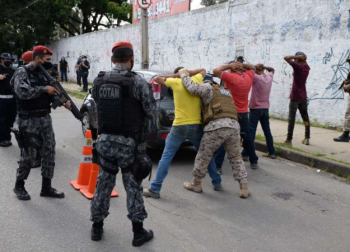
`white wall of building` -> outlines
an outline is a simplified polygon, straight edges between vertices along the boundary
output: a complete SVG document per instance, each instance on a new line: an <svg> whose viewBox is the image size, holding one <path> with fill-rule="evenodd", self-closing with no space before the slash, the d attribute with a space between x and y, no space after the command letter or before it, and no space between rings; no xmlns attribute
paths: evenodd
<svg viewBox="0 0 350 252"><path fill-rule="evenodd" d="M277 117L284 118L288 117L289 96L292 83L292 68L284 62L283 56L292 55L299 51L305 52L308 56L308 60L311 70L307 85L307 89L309 100L309 112L311 121L334 126L341 126L347 103L347 95L337 89L347 74L349 67L345 60L350 54L350 19L349 14L350 0L279 0L236 0L232 2L155 20L149 21L149 35L150 69L158 69L171 70L180 65L189 68L203 67L210 71L216 66L233 59L237 56L243 55L247 61L254 64L259 63L274 67L276 71L271 97L271 114ZM140 68L141 60L141 26L137 24L87 34L54 42L50 46L54 52L54 62L62 56L66 56L71 68L80 54L87 54L91 60L90 83L96 77L99 71L110 69L111 48L115 42L122 40L130 41L135 47L135 68ZM76 74L72 70L69 75L69 79L74 79Z"/></svg>

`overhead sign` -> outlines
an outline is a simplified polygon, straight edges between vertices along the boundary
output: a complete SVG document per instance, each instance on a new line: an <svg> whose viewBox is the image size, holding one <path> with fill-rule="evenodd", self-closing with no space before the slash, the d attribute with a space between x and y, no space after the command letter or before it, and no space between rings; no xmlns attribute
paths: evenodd
<svg viewBox="0 0 350 252"><path fill-rule="evenodd" d="M151 0L137 0L137 3L140 8L145 9L149 8L151 4Z"/></svg>
<svg viewBox="0 0 350 252"><path fill-rule="evenodd" d="M141 8L140 6L146 6L149 1L150 3L148 9L143 7L142 8L147 9L148 17L149 20L165 16L167 16L184 12L189 11L190 7L190 0L133 0L133 23L140 23L142 9ZM141 3L141 2L145 2L145 3Z"/></svg>

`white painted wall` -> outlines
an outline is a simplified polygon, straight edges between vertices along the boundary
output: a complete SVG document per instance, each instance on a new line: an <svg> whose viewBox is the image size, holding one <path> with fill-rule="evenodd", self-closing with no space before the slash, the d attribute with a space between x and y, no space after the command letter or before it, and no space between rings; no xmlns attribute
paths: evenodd
<svg viewBox="0 0 350 252"><path fill-rule="evenodd" d="M308 60L311 70L307 85L308 96L310 100L309 112L311 121L334 126L341 126L346 108L347 96L342 92L336 91L350 68L344 61L350 54L350 20L349 16L350 0L245 0L237 0L233 2L150 21L149 25L150 61L150 68L171 70L180 65L189 68L204 67L210 71L216 66L233 59L237 56L244 55L247 61L251 63L261 63L274 67L276 71L274 84L271 95L271 114L277 117L288 118L289 95L292 83L292 68L284 62L283 56L292 55L299 51L305 52L308 56ZM91 69L89 77L89 83L93 81L99 71L110 69L111 48L114 43L121 40L127 40L134 44L136 61L135 68L140 68L141 26L137 24L83 35L54 42L50 45L54 53L54 60L66 55L71 66L75 64L77 57L82 54L87 54L91 59ZM74 79L76 73L70 72L69 78Z"/></svg>

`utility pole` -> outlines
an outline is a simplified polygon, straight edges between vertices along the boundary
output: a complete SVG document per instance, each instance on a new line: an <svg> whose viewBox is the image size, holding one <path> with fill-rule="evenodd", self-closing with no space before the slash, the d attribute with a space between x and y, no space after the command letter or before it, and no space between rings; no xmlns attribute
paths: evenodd
<svg viewBox="0 0 350 252"><path fill-rule="evenodd" d="M148 30L148 20L147 9L142 9L141 15L141 19L142 37L142 69L148 69L149 67L149 49Z"/></svg>

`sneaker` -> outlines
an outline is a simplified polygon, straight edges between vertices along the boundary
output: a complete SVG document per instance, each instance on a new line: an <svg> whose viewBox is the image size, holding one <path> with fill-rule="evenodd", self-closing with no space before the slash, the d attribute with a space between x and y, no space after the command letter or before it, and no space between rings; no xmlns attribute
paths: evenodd
<svg viewBox="0 0 350 252"><path fill-rule="evenodd" d="M292 145L292 140L285 139L287 140L280 142L281 144Z"/></svg>
<svg viewBox="0 0 350 252"><path fill-rule="evenodd" d="M247 162L248 160L249 162L249 156L242 156L243 161Z"/></svg>
<svg viewBox="0 0 350 252"><path fill-rule="evenodd" d="M301 143L305 145L310 145L309 138L304 138Z"/></svg>
<svg viewBox="0 0 350 252"><path fill-rule="evenodd" d="M270 155L270 153L265 153L267 154L263 154L263 157L267 157L272 159L276 159L276 155L274 154Z"/></svg>
<svg viewBox="0 0 350 252"><path fill-rule="evenodd" d="M155 198L153 199L158 199L160 198L160 194L158 193L156 193L148 189L143 189L143 196L148 197Z"/></svg>
<svg viewBox="0 0 350 252"><path fill-rule="evenodd" d="M251 169L258 169L259 168L258 164L250 164Z"/></svg>
<svg viewBox="0 0 350 252"><path fill-rule="evenodd" d="M221 191L222 189L222 185L221 184L219 185L213 185L213 189L216 191Z"/></svg>
<svg viewBox="0 0 350 252"><path fill-rule="evenodd" d="M134 237L132 243L133 246L137 247L141 246L145 243L153 239L154 235L153 231L151 230L146 230L144 229L143 233L134 233Z"/></svg>

